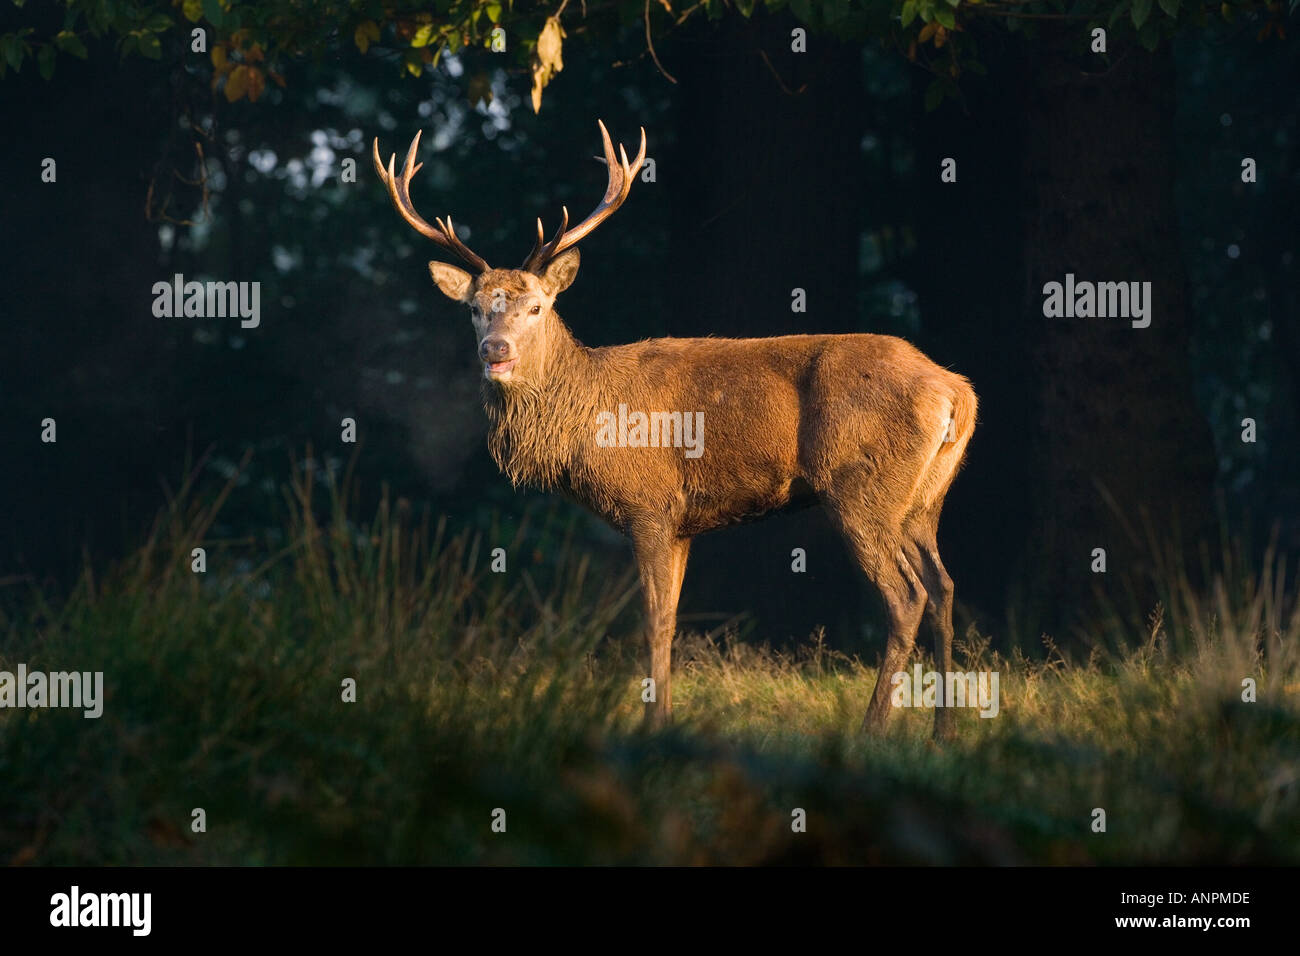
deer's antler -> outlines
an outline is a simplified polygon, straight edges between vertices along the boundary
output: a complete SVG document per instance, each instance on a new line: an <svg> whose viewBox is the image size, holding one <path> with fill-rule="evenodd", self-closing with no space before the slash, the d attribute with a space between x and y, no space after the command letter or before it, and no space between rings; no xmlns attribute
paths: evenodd
<svg viewBox="0 0 1300 956"><path fill-rule="evenodd" d="M538 238L522 268L540 274L552 259L581 240L615 212L627 198L636 174L644 163L646 148L645 130L641 129L640 149L634 161L630 165L625 150L620 143L617 157L609 135L602 121L598 120L608 172L608 186L601 201L589 216L572 229L567 229L568 221L567 207L563 207L562 222L550 242L544 243L544 232L540 217L537 222Z"/></svg>
<svg viewBox="0 0 1300 956"><path fill-rule="evenodd" d="M403 219L415 230L453 254L480 273L490 270L488 263L471 250L456 236L450 216L445 219L435 218L436 228L424 220L415 210L409 195L409 182L424 164L414 162L421 135L418 131L411 143L400 176L395 171L395 155L391 155L386 168L381 161L377 137L373 144L373 160L378 175L387 187L394 206Z"/></svg>

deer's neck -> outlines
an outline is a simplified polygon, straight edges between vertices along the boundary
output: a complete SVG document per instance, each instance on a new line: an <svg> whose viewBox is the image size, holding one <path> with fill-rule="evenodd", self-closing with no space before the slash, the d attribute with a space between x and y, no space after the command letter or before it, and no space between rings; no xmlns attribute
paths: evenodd
<svg viewBox="0 0 1300 956"><path fill-rule="evenodd" d="M600 370L592 352L579 343L556 315L551 317L554 327L546 334L547 349L528 379L504 388L486 382L484 386L484 402L489 421L489 450L496 464L514 485L527 484L551 490L568 486L570 475L585 445L591 442L602 394Z"/></svg>

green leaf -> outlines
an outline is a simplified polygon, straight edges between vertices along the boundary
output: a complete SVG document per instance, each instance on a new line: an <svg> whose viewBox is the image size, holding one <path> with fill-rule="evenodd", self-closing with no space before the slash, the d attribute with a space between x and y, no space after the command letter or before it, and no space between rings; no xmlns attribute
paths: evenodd
<svg viewBox="0 0 1300 956"><path fill-rule="evenodd" d="M1131 17L1134 27L1140 30L1147 21L1149 17L1153 4L1153 0L1133 0L1132 11Z"/></svg>
<svg viewBox="0 0 1300 956"><path fill-rule="evenodd" d="M47 81L51 79L54 73L56 53L56 49L52 44L47 44L42 46L38 54L38 64L40 75Z"/></svg>
<svg viewBox="0 0 1300 956"><path fill-rule="evenodd" d="M791 11L794 15L801 23L806 24L810 23L812 18L812 9L811 0L791 0L790 5Z"/></svg>
<svg viewBox="0 0 1300 956"><path fill-rule="evenodd" d="M59 49L83 60L87 58L88 52L82 40L72 31L66 30L55 35L54 42Z"/></svg>
<svg viewBox="0 0 1300 956"><path fill-rule="evenodd" d="M1107 24L1108 28L1113 28L1118 21L1130 8L1129 0L1123 0L1112 10Z"/></svg>
<svg viewBox="0 0 1300 956"><path fill-rule="evenodd" d="M24 52L22 42L13 34L0 37L0 50L7 64L17 73L20 69Z"/></svg>
<svg viewBox="0 0 1300 956"><path fill-rule="evenodd" d="M1139 41L1144 48L1149 51L1154 51L1159 44L1160 36L1159 22L1155 20L1149 20L1139 32L1138 37Z"/></svg>
<svg viewBox="0 0 1300 956"><path fill-rule="evenodd" d="M955 15L951 9L944 7L935 11L934 18L938 23L946 29L950 30L954 28L956 23Z"/></svg>
<svg viewBox="0 0 1300 956"><path fill-rule="evenodd" d="M488 3L485 9L489 20L494 24L499 23L502 8L500 3Z"/></svg>
<svg viewBox="0 0 1300 956"><path fill-rule="evenodd" d="M741 15L747 19L751 17L755 6L755 0L736 0L736 6Z"/></svg>
<svg viewBox="0 0 1300 956"><path fill-rule="evenodd" d="M1162 11L1171 19L1176 19L1180 8L1180 0L1157 0Z"/></svg>
<svg viewBox="0 0 1300 956"><path fill-rule="evenodd" d="M955 9L959 6L961 0L946 0L949 6Z"/></svg>
<svg viewBox="0 0 1300 956"><path fill-rule="evenodd" d="M225 18L225 12L220 4L219 0L202 0L202 7L205 17L215 26L219 27L223 26Z"/></svg>
<svg viewBox="0 0 1300 956"><path fill-rule="evenodd" d="M138 43L140 51L146 58L153 59L160 59L161 55L161 47L160 42L157 36L153 34L144 34L139 39Z"/></svg>
<svg viewBox="0 0 1300 956"><path fill-rule="evenodd" d="M901 12L900 22L902 27L907 27L915 18L917 14L917 7L916 0L905 0Z"/></svg>

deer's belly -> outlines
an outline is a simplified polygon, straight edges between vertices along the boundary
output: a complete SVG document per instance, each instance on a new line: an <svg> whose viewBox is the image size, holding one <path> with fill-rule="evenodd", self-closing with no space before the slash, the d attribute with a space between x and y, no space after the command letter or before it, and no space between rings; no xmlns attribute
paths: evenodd
<svg viewBox="0 0 1300 956"><path fill-rule="evenodd" d="M656 480L658 472L647 464L644 468L629 470L618 483L603 483L588 476L565 475L556 490L595 513L615 529L625 533L633 522L661 515L666 529L685 537L757 520L770 515L806 508L819 502L813 490L803 478L785 468L716 470L707 477L695 474L680 484Z"/></svg>
<svg viewBox="0 0 1300 956"><path fill-rule="evenodd" d="M796 478L771 485L751 488L705 489L690 496L680 533L684 536L690 536L725 527L751 522L772 515L806 508L818 503L813 491L802 479Z"/></svg>

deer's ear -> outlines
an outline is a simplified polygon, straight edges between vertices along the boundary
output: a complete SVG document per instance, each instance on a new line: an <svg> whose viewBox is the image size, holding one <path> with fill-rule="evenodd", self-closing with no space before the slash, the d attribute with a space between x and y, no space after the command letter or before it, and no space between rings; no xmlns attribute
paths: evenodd
<svg viewBox="0 0 1300 956"><path fill-rule="evenodd" d="M542 284L550 295L557 295L569 287L575 279L580 260L579 251L575 248L566 251L557 257L546 267L542 280Z"/></svg>
<svg viewBox="0 0 1300 956"><path fill-rule="evenodd" d="M474 282L473 277L467 272L454 266L442 262L430 261L429 268L432 278L439 289L449 298L458 302L468 302Z"/></svg>

